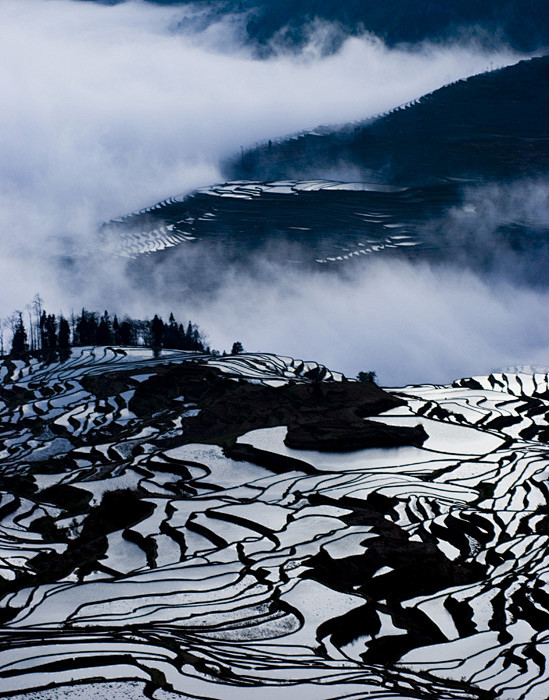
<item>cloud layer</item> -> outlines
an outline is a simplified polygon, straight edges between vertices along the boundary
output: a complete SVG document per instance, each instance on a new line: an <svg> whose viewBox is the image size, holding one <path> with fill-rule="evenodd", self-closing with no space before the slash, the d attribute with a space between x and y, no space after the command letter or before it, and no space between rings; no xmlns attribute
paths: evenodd
<svg viewBox="0 0 549 700"><path fill-rule="evenodd" d="M361 370L375 370L382 384L394 386L425 382L445 383L460 377L487 373L505 367L523 363L549 365L549 290L521 287L495 277L482 281L477 274L452 268L377 261L345 275L297 274L271 267L262 279L237 276L225 285L216 298L204 304L194 304L189 308L210 332L210 340L214 346L229 348L238 338L249 351L269 351L318 361L354 376Z"/></svg>
<svg viewBox="0 0 549 700"><path fill-rule="evenodd" d="M118 260L89 266L88 253L94 250L99 222L219 179L218 159L255 142L323 124L355 120L387 110L449 82L494 66L513 63L520 58L505 49L488 55L473 45L425 45L411 49L389 49L373 37L347 38L337 54L323 57L319 46L327 28L319 26L301 55L276 54L259 61L238 41L238 31L227 18L204 30L182 33L175 30L183 17L197 11L183 7L168 8L134 2L113 6L64 0L0 0L0 88L4 108L0 111L0 274L2 281L0 317L20 308L39 290L51 310L88 306L127 309L136 314L150 314L152 301L127 286ZM238 335L250 348L308 355L349 371L373 367L385 381L396 382L413 375L427 378L429 367L440 367L437 377L463 368L452 351L468 334L475 356L506 358L521 350L519 340L505 353L492 353L504 326L511 329L502 340L523 331L513 324L522 304L542 303L524 296L506 311L495 292L472 279L464 281L473 297L460 290L460 278L448 276L443 283L449 294L438 300L434 291L441 282L428 271L406 267L381 269L353 280L309 275L285 280L291 292L258 278L239 279L240 291L248 285L256 301L243 301L228 272L223 295L206 308L193 305L214 344L229 346ZM485 340L486 322L479 312L466 321L466 309L483 299L494 317L492 340Z"/></svg>
<svg viewBox="0 0 549 700"><path fill-rule="evenodd" d="M8 210L3 225L19 226L10 236L21 235L21 246L56 231L74 236L104 219L150 203L165 196L216 181L218 158L260 140L325 123L358 119L385 110L457 78L483 70L492 62L507 63L517 60L510 52L490 56L471 48L425 46L412 52L389 50L375 39L348 39L338 54L320 59L314 50L314 41L298 56L277 55L267 60L257 60L236 41L226 20L197 35L172 31L182 16L194 11L184 8L166 8L130 2L112 7L68 0L2 0L0 7L0 87L3 98L0 135L0 191L7 194L2 207Z"/></svg>

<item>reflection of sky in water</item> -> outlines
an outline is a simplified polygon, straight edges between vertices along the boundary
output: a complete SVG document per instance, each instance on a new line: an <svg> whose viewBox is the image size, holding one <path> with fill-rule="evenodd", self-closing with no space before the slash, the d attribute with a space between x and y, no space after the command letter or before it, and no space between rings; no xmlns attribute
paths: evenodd
<svg viewBox="0 0 549 700"><path fill-rule="evenodd" d="M454 185L438 185L425 188L400 188L363 183L307 182L292 181L287 183L234 183L202 189L189 196L172 198L150 208L106 224L101 231L106 250L129 255L157 251L195 241L194 245L216 242L216 261L232 260L236 250L240 257L261 248L272 249L272 253L292 261L327 263L414 247L422 243L417 228L431 217L457 201L458 191ZM279 246L284 243L290 247L286 251Z"/></svg>
<svg viewBox="0 0 549 700"><path fill-rule="evenodd" d="M468 427L459 426L422 418L388 417L368 419L390 424L414 426L420 423L424 426L430 437L424 444L424 448L410 447L372 448L349 452L321 452L310 450L291 449L283 443L288 428L279 427L255 430L240 437L238 441L249 444L259 449L266 450L311 463L319 469L340 471L360 469L380 469L398 466L406 470L406 465L417 465L432 461L447 461L467 455L478 455L485 454L499 447L503 442L500 437L484 433Z"/></svg>
<svg viewBox="0 0 549 700"><path fill-rule="evenodd" d="M384 666L372 673L362 656L378 643L404 643L399 676L408 668L415 688L423 683L423 697L472 698L466 690L437 686L434 676L484 680L484 688L490 689L510 645L495 630L494 596L502 589L501 610L521 619L506 628L514 645L534 644L543 651L544 640L529 623L528 595L537 590L546 570L544 538L536 529L543 521L547 498L542 486L547 474L546 444L520 438L516 432L546 426L548 377L543 373L477 377L472 389L464 379L453 387L417 386L400 389L410 396L408 403L374 419L397 425L424 424L429 436L424 448L386 448L334 454L285 448L285 426L247 432L239 442L313 463L321 472L310 476L296 470L279 474L245 461L227 460L220 446L200 444L170 446L165 437L182 433L179 412L121 419L124 436L102 434L100 444L90 437L132 397L123 384L107 412L96 411L96 398L79 390L82 375L122 369L139 380L154 373L154 364L197 358L193 354L174 351L156 359L142 349L126 354L81 348L64 364L17 366L9 369L34 397L47 385L57 398L41 417L63 426L77 443L75 466L35 477L38 489L68 483L98 499L112 488L135 488L147 510L140 521L105 535L105 550L94 570L27 587L2 599L13 618L5 622L6 637L23 643L0 648L0 670L9 669L0 692L95 678L93 686L40 693L42 699L103 697L109 686L97 686L97 679L133 678L135 685L124 685L132 699L142 695L135 681L160 670L181 695L258 700L288 697L288 680L300 697L316 700L372 693L396 700L403 697L384 684ZM45 541L30 525L45 512L74 539L84 529L85 513L72 518L58 508L22 497L1 520L4 578L41 552L54 550L61 555L69 543ZM213 366L236 378L249 376L254 383L296 380L315 365L290 358L248 354L211 360ZM17 470L17 454L41 449L26 432L13 443L7 466ZM512 690L531 681L519 663L509 663L503 681ZM419 618L441 632L425 647L413 634ZM213 669L228 668L232 684L193 665L193 653ZM453 600L458 600L478 632L465 636ZM517 423L497 431L485 426L502 415L515 417ZM65 420L89 405L89 425ZM55 659L64 665L43 673L36 665ZM35 401L28 398L20 415L31 416ZM425 565L430 586L416 585ZM463 567L476 567L480 575L463 577ZM6 407L4 416L9 421L21 409ZM415 670L433 672L431 679L413 674ZM182 665L177 650L191 654ZM240 687L243 676L254 684ZM185 401L173 404L187 410Z"/></svg>

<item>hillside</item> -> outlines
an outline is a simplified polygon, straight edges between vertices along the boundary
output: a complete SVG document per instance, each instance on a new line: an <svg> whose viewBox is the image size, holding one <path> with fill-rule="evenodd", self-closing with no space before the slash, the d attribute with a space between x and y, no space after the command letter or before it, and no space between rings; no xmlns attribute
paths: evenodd
<svg viewBox="0 0 549 700"><path fill-rule="evenodd" d="M373 120L332 131L323 130L301 135L246 151L226 164L225 173L229 179L274 180L332 177L331 173L359 169L364 181L409 185L421 185L447 179L502 180L547 173L549 166L549 127L545 116L549 107L549 55L451 84L419 99L414 103Z"/></svg>
<svg viewBox="0 0 549 700"><path fill-rule="evenodd" d="M105 249L136 258L129 269L146 284L159 264L163 266L164 278L176 285L182 269L188 269L187 275L197 282L214 281L218 276L213 260L238 267L247 265L258 254L277 257L280 262L290 259L294 264L334 263L371 255L411 255L425 253L425 236L420 233L430 219L441 216L446 209L459 202L460 192L458 186L447 184L426 188L375 187L364 183L342 183L318 180L314 181L250 182L232 182L201 189L182 197L174 197L106 224L100 229ZM439 256L447 254L439 244ZM194 245L201 252L194 256Z"/></svg>
<svg viewBox="0 0 549 700"><path fill-rule="evenodd" d="M101 229L104 251L135 258L128 267L130 275L153 294L157 285L178 286L182 279L193 280L188 293L216 288L220 279L213 261L238 269L252 269L258 260L271 258L282 264L308 266L320 263L331 266L380 256L465 266L478 271L498 274L501 270L522 284L544 286L548 233L543 201L545 188L535 181L549 173L549 127L545 116L549 108L549 56L454 83L375 120L333 131L323 129L249 150L224 164L227 181L174 197L106 223ZM543 190L537 203L529 200L526 189ZM333 174L349 176L361 182L337 181ZM516 200L515 208L506 205L505 199ZM511 188L523 180L525 184L514 192ZM496 182L497 192L488 187Z"/></svg>

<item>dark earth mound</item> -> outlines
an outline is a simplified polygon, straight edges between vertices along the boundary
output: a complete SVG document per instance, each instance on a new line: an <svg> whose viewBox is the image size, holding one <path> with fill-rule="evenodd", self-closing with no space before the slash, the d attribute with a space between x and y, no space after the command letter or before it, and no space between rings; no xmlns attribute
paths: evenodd
<svg viewBox="0 0 549 700"><path fill-rule="evenodd" d="M391 426L372 421L363 421L353 420L343 421L334 417L323 418L290 425L284 442L289 448L339 452L358 450L371 447L395 447L411 445L420 447L429 436L422 426L410 427Z"/></svg>
<svg viewBox="0 0 549 700"><path fill-rule="evenodd" d="M346 451L371 447L421 444L426 437L422 430L395 427L361 420L364 416L371 416L403 404L402 400L375 385L349 381L337 382L291 382L278 388L231 379L214 369L197 364L186 363L165 368L139 385L130 403L130 409L142 418L177 409L177 398L181 396L201 409L197 416L185 419L184 442L209 442L222 445L231 445L236 438L254 429L289 425L289 446L332 451Z"/></svg>

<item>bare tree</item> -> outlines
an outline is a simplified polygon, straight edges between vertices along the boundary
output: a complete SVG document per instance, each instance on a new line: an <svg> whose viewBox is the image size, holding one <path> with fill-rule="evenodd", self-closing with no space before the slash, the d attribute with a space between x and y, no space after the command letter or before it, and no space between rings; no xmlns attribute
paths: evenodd
<svg viewBox="0 0 549 700"><path fill-rule="evenodd" d="M14 333L18 325L20 316L22 316L22 311L16 310L7 317L6 322L12 334Z"/></svg>
<svg viewBox="0 0 549 700"><path fill-rule="evenodd" d="M37 292L32 301L31 305L34 312L35 321L34 326L34 331L35 337L33 342L33 326L31 325L30 333L31 337L31 348L33 344L35 349L41 349L41 340L39 331L40 321L42 315L43 309L43 300Z"/></svg>
<svg viewBox="0 0 549 700"><path fill-rule="evenodd" d="M33 321L31 312L33 309L33 304L26 304L25 308L28 314L29 328L29 340L30 350L32 351L36 349L36 344L35 327Z"/></svg>

